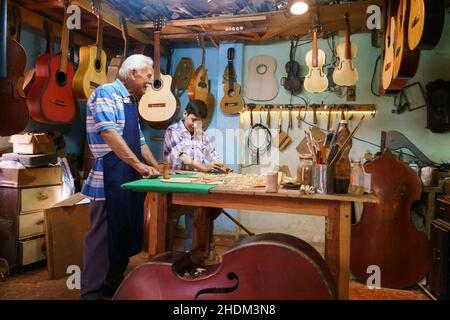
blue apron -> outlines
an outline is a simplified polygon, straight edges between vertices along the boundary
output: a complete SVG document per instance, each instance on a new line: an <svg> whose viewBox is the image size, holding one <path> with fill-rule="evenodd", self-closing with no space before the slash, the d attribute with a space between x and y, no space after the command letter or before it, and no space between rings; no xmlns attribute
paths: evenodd
<svg viewBox="0 0 450 320"><path fill-rule="evenodd" d="M122 189L121 185L125 183L137 180L142 178L134 169L120 159L115 153L111 151L103 157L104 175L104 186L105 190L108 230L108 246L109 258L111 263L120 263L127 260L130 257L142 251L143 247L143 221L144 201L145 193L136 192ZM132 103L124 103L125 123L122 136L125 141L133 153L142 161L140 138L138 110L137 105Z"/></svg>

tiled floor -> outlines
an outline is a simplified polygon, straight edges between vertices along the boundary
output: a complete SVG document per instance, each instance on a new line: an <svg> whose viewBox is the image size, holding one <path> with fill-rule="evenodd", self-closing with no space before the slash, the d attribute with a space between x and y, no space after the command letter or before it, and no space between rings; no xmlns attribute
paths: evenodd
<svg viewBox="0 0 450 320"><path fill-rule="evenodd" d="M38 263L30 268L26 268L9 276L5 282L0 282L0 300L74 300L79 299L79 290L69 290L66 285L66 279L56 280L49 280L46 265L45 263ZM370 290L363 284L355 281L351 281L350 286L350 300L428 300L428 297L417 287L407 290L380 289ZM131 271L148 260L147 255L145 252L133 257L129 265L127 272ZM224 246L217 246L217 252L220 254L228 248ZM182 248L182 243L180 238L176 244L176 248ZM321 249L319 246L318 250L320 253Z"/></svg>

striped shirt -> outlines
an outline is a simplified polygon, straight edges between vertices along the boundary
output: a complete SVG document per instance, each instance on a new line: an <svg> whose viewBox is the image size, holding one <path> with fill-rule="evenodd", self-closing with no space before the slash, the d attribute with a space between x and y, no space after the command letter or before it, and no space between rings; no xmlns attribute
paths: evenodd
<svg viewBox="0 0 450 320"><path fill-rule="evenodd" d="M182 153L189 155L195 162L205 164L205 161L211 162L220 160L219 156L214 147L208 135L203 130L198 138L187 130L182 120L168 127L165 134L164 149L164 156L167 162L171 164L171 169L176 170L184 170L188 169L180 160L179 158Z"/></svg>
<svg viewBox="0 0 450 320"><path fill-rule="evenodd" d="M82 191L82 194L93 200L105 200L104 184L103 177L103 161L102 157L112 151L109 146L100 134L101 131L108 129L114 129L122 136L125 123L124 103L132 103L131 95L121 81L117 79L112 83L103 85L97 88L87 101L86 114L86 128L89 147L95 159L94 163ZM146 143L145 139L139 126L141 146Z"/></svg>

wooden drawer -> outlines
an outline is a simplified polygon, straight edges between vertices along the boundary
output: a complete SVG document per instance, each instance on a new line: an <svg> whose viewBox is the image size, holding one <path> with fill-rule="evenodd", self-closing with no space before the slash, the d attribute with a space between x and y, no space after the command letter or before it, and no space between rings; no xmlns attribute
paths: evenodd
<svg viewBox="0 0 450 320"><path fill-rule="evenodd" d="M19 188L39 186L53 185L62 184L62 179L63 171L61 166L53 166L54 167L24 168L19 169L11 168L0 168L0 186L4 186L8 187Z"/></svg>
<svg viewBox="0 0 450 320"><path fill-rule="evenodd" d="M25 241L19 241L19 263L22 265L26 265L46 259L43 253L43 249L45 245L45 236Z"/></svg>
<svg viewBox="0 0 450 320"><path fill-rule="evenodd" d="M450 220L450 203L445 201L441 199L437 199L436 202L436 217L439 218L443 218L449 220Z"/></svg>
<svg viewBox="0 0 450 320"><path fill-rule="evenodd" d="M38 210L40 211L32 212L27 214L23 214L19 216L19 240L24 238L44 233L44 214L43 210Z"/></svg>
<svg viewBox="0 0 450 320"><path fill-rule="evenodd" d="M24 212L40 210L51 207L56 203L62 201L62 185L53 186L36 188L22 189L21 192L21 200L20 211L22 215Z"/></svg>

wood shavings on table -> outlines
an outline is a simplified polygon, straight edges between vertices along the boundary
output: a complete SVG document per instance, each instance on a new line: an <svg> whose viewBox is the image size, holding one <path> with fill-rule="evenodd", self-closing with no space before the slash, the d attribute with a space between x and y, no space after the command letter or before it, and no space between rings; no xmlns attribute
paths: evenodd
<svg viewBox="0 0 450 320"><path fill-rule="evenodd" d="M261 187L265 187L266 175L248 174L234 174L236 173L228 174L216 174L202 173L198 173L191 178L199 179L205 181L216 181L210 183L213 183L220 181L224 183L222 184L233 189L242 190L256 188Z"/></svg>

